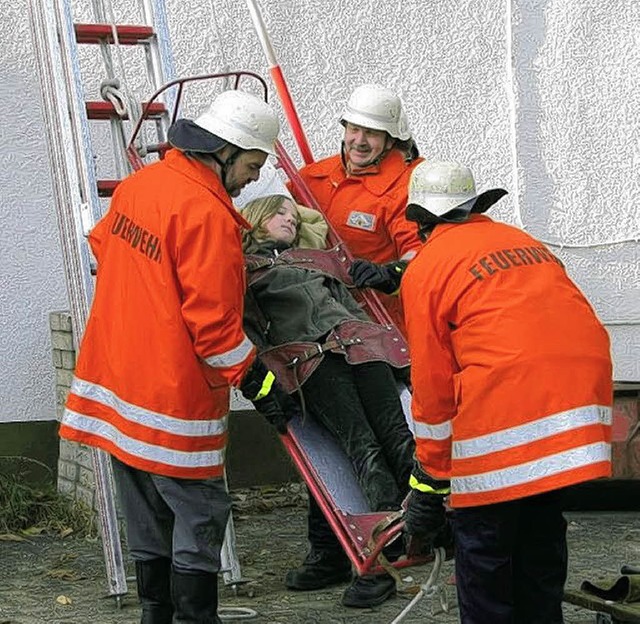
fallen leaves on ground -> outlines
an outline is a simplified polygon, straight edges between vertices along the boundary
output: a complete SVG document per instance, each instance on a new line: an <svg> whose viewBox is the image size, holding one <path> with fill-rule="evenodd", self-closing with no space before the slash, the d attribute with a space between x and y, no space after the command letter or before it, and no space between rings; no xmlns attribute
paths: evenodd
<svg viewBox="0 0 640 624"><path fill-rule="evenodd" d="M15 534L6 533L4 534L0 534L0 541L21 542L27 541L25 538Z"/></svg>
<svg viewBox="0 0 640 624"><path fill-rule="evenodd" d="M284 507L303 507L307 505L308 497L305 486L301 483L290 483L280 486L263 486L247 488L231 492L234 512L234 519L245 519L240 515L236 516L236 512L252 513L269 511Z"/></svg>
<svg viewBox="0 0 640 624"><path fill-rule="evenodd" d="M86 578L85 576L78 572L68 568L55 568L46 572L45 575L48 577L60 580L74 582Z"/></svg>

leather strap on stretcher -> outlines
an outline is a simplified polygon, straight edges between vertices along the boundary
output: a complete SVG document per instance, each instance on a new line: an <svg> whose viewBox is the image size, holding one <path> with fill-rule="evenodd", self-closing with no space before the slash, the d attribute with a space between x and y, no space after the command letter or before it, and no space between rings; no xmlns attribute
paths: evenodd
<svg viewBox="0 0 640 624"><path fill-rule="evenodd" d="M375 361L383 361L396 368L402 368L409 365L408 349L404 340L395 327L382 326L372 322L362 321L353 319L342 323L329 333L323 343L309 342L291 342L261 351L260 356L268 368L273 371L280 385L289 393L297 391L316 369L327 351L344 355L345 359L351 364L359 364Z"/></svg>
<svg viewBox="0 0 640 624"><path fill-rule="evenodd" d="M349 266L347 257L340 244L328 250L298 248L285 250L275 258L249 254L245 255L245 265L247 270L249 285L264 276L268 269L278 265L291 265L315 270L331 276L350 287L355 287L348 271Z"/></svg>

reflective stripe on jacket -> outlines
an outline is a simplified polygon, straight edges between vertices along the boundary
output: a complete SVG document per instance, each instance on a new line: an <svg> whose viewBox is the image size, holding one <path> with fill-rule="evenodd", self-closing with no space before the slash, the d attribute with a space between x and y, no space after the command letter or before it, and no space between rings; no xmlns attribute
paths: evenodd
<svg viewBox="0 0 640 624"><path fill-rule="evenodd" d="M476 506L515 499L610 475L612 375L608 335L579 289L572 283L560 261L541 243L520 230L479 215L460 225L438 225L404 275L400 292L404 303L412 363L413 404L418 457L427 473L438 479L451 479L451 505L455 507Z"/></svg>
<svg viewBox="0 0 640 624"><path fill-rule="evenodd" d="M245 280L240 228L248 225L233 207L217 175L207 167L171 149L163 160L134 173L117 187L108 213L91 232L90 241L98 262L96 289L60 431L62 437L104 449L131 466L157 474L182 478L209 478L223 475L229 387L238 385L256 353L242 328Z"/></svg>
<svg viewBox="0 0 640 624"><path fill-rule="evenodd" d="M299 173L318 202L324 214L338 235L345 243L355 258L362 258L378 263L385 263L413 256L422 244L417 234L416 224L406 220L405 215L407 201L409 177L414 167L424 159L419 158L407 164L401 151L393 150L381 160L378 168L370 168L366 174L347 176L339 154L304 167ZM377 293L395 322L402 328L402 308L398 297Z"/></svg>

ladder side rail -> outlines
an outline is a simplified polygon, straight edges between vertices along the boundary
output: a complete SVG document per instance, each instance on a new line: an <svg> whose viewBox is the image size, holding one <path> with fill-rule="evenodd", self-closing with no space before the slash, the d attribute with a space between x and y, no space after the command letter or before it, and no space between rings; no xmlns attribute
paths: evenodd
<svg viewBox="0 0 640 624"><path fill-rule="evenodd" d="M170 36L166 11L166 0L143 0L142 5L145 22L152 26L154 31L154 40L150 45L145 47L149 75L152 76L153 88L157 90L166 82L176 79L176 70L170 43ZM174 106L174 96L171 90L164 94L163 100L168 110L172 110ZM163 128L164 132L159 137L159 142L166 142L166 134L168 130L169 120L167 116L167 123Z"/></svg>
<svg viewBox="0 0 640 624"><path fill-rule="evenodd" d="M72 60L66 52L69 48L69 33L74 31L68 7L57 0L53 3L42 0L31 0L30 4L38 62L43 84L43 106L46 118L58 221L72 317L75 331L74 338L77 346L85 327L93 291L93 281L91 275L91 254L85 238L85 229L99 217L99 203L94 171L87 166L83 156L87 153L88 129L84 108L79 106L77 91L78 83L73 74ZM109 458L106 453L93 449L92 454L96 484L96 499L111 594L123 595L127 589L114 500L111 488L107 486L111 478ZM78 119L84 119L86 124L78 123ZM81 141L85 149L78 147Z"/></svg>
<svg viewBox="0 0 640 624"><path fill-rule="evenodd" d="M42 101L56 207L56 213L61 239L61 244L71 310L75 329L79 332L85 325L89 309L89 302L93 293L93 281L90 276L91 255L83 234L75 225L84 221L87 209L85 198L82 193L75 154L70 152L69 147L73 140L73 131L66 105L66 87L61 69L61 57L55 42L57 38L55 18L46 2L39 0L31 0L30 5L35 46L43 94ZM72 279L76 285L70 288Z"/></svg>
<svg viewBox="0 0 640 624"><path fill-rule="evenodd" d="M85 104L85 97L78 60L77 46L70 5L66 0L56 0L59 22L59 32L62 62L69 90L66 100L69 107L69 115L75 138L72 144L76 146L76 162L80 174L81 188L85 198L84 206L89 208L90 221L87 218L87 212L85 207L84 220L75 219L77 236L85 236L88 231L102 216L98 194L96 172L93 163L93 153ZM95 489L110 595L121 596L127 593L126 573L118 523L110 456L102 450L92 448L91 454L94 471ZM91 289L85 292L87 315L76 328L78 343L85 328L93 292L93 280L90 269L83 268L83 278L85 282L90 281L92 285ZM84 241L86 253L90 253L88 243Z"/></svg>
<svg viewBox="0 0 640 624"><path fill-rule="evenodd" d="M237 584L243 581L241 571L240 564L236 549L236 536L232 512L230 512L227 524L225 529L225 533L221 550L221 571L225 585L230 585L235 588ZM229 491L227 476L225 471L224 476L225 490Z"/></svg>

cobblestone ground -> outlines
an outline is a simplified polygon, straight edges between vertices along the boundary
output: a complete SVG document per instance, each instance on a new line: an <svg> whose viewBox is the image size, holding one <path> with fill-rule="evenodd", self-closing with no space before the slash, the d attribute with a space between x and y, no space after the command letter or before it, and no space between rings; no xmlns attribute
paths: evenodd
<svg viewBox="0 0 640 624"><path fill-rule="evenodd" d="M220 602L223 607L241 607L253 610L256 614L252 622L278 624L389 624L408 603L408 598L398 596L375 610L352 610L341 607L339 600L344 587L308 593L294 593L284 590L283 579L286 570L299 562L305 553L305 509L300 496L279 495L277 491L270 498L257 500L240 494L234 514L238 552L243 576L248 581L234 588L220 585ZM105 597L105 575L100 541L68 537L64 539L48 536L29 538L23 542L0 541L0 624L138 624L140 615L134 594L129 593L118 610L113 598ZM595 578L600 573L616 574L623 563L640 564L640 518L636 512L573 512L566 515L569 521L570 568L569 587L577 587L582 580ZM407 624L434 622L445 624L457 622L456 612L434 614L431 602L423 599L403 621ZM565 612L567 624L595 623L595 613L567 604ZM411 575L415 581L425 582L429 567L404 570L402 576ZM445 564L440 581L446 584L452 573L451 562ZM455 591L448 585L447 591L455 610Z"/></svg>

